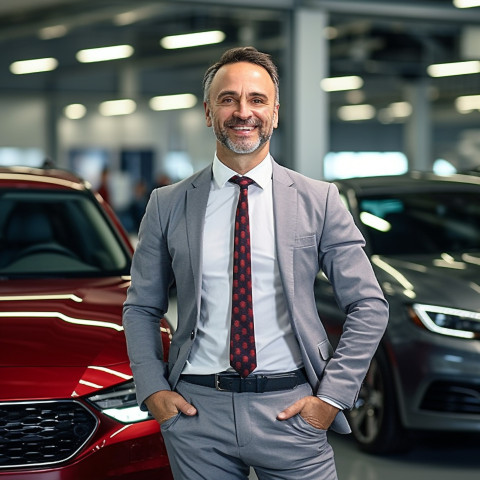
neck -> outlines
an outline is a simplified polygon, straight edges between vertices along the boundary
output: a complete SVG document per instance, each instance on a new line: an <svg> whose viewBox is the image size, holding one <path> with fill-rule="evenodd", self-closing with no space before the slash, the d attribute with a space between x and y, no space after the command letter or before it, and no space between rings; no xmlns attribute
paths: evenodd
<svg viewBox="0 0 480 480"><path fill-rule="evenodd" d="M217 157L222 163L240 175L244 175L262 162L265 158L269 150L269 145L268 143L264 145L258 150L250 154L237 154L217 143Z"/></svg>

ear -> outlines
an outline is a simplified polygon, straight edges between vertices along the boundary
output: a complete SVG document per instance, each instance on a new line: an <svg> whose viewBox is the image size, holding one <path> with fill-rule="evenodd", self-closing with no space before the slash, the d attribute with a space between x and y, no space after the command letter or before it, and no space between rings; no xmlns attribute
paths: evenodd
<svg viewBox="0 0 480 480"><path fill-rule="evenodd" d="M280 105L278 104L276 104L275 108L274 106L273 119L273 128L275 128L275 130L278 126L278 113Z"/></svg>
<svg viewBox="0 0 480 480"><path fill-rule="evenodd" d="M204 106L206 122L207 127L212 127L212 123L210 109L207 103L205 102L204 101Z"/></svg>

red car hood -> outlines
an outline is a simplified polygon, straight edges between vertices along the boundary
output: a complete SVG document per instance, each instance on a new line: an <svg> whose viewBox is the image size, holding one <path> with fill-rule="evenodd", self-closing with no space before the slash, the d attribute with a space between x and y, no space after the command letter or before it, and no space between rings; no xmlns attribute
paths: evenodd
<svg viewBox="0 0 480 480"><path fill-rule="evenodd" d="M83 395L131 378L123 329L121 323L123 303L129 283L129 278L116 277L96 279L46 279L41 282L30 280L9 280L0 284L0 399L53 398Z"/></svg>

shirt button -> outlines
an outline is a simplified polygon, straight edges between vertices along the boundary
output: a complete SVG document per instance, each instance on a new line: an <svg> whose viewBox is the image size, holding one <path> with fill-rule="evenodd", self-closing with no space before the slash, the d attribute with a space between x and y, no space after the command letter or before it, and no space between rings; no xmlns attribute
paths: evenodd
<svg viewBox="0 0 480 480"><path fill-rule="evenodd" d="M195 337L195 332L193 329L191 332L191 339L192 341Z"/></svg>

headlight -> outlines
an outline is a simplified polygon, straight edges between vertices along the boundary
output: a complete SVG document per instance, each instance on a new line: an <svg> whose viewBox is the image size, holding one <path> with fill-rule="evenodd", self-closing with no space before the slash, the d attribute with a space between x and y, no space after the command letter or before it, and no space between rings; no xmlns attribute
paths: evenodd
<svg viewBox="0 0 480 480"><path fill-rule="evenodd" d="M152 419L148 412L141 411L137 404L135 386L133 381L127 382L102 391L102 392L86 398L92 405L103 413L122 423L133 423Z"/></svg>
<svg viewBox="0 0 480 480"><path fill-rule="evenodd" d="M418 304L413 304L411 313L413 320L422 325L429 330L440 334L464 338L480 338L480 313L457 309L437 306Z"/></svg>

